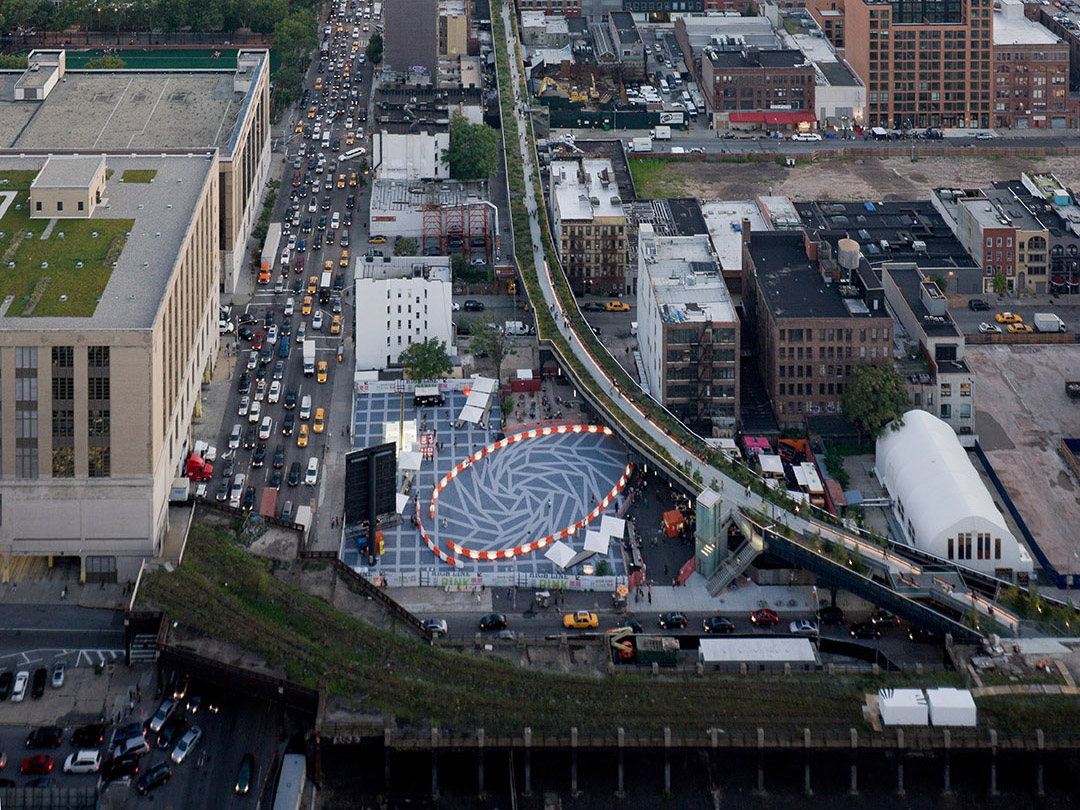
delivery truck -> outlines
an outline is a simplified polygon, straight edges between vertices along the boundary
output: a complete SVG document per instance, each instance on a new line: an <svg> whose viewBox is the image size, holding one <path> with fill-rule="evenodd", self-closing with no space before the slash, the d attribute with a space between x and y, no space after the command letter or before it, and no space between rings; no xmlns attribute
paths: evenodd
<svg viewBox="0 0 1080 810"><path fill-rule="evenodd" d="M262 250L258 283L263 284L269 283L274 262L277 257L280 245L281 235L281 223L270 223L267 229L267 233Z"/></svg>
<svg viewBox="0 0 1080 810"><path fill-rule="evenodd" d="M1039 333L1063 333L1067 331L1065 323L1060 317L1053 313L1035 313L1033 317L1034 326Z"/></svg>
<svg viewBox="0 0 1080 810"><path fill-rule="evenodd" d="M277 504L279 493L279 489L272 487L264 487L260 499L258 513L261 516L273 518L277 517Z"/></svg>
<svg viewBox="0 0 1080 810"><path fill-rule="evenodd" d="M668 125L659 125L654 128L653 133L653 138L656 140L671 140L671 127Z"/></svg>
<svg viewBox="0 0 1080 810"><path fill-rule="evenodd" d="M652 139L648 137L634 137L630 143L630 152L652 152Z"/></svg>
<svg viewBox="0 0 1080 810"><path fill-rule="evenodd" d="M521 321L506 321L504 326L505 334L512 336L526 336L532 333L532 327Z"/></svg>
<svg viewBox="0 0 1080 810"><path fill-rule="evenodd" d="M304 341L303 368L303 372L304 376L309 377L313 376L315 372L315 358L316 346L313 339L309 339Z"/></svg>
<svg viewBox="0 0 1080 810"><path fill-rule="evenodd" d="M185 476L193 481L200 482L212 480L213 475L213 467L200 456L193 453L189 453L185 466Z"/></svg>

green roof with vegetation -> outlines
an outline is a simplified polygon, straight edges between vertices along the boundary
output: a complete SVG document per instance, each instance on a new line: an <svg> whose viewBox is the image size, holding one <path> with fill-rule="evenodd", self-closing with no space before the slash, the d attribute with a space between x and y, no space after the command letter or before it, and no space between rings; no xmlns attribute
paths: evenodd
<svg viewBox="0 0 1080 810"><path fill-rule="evenodd" d="M91 317L94 312L134 223L134 219L58 219L46 238L42 238L52 220L30 218L29 189L37 171L0 171L0 196L13 191L15 196L0 221L0 303L12 299L3 314L7 317Z"/></svg>
<svg viewBox="0 0 1080 810"><path fill-rule="evenodd" d="M149 183L153 181L157 174L157 169L130 169L124 171L121 176L121 182L138 184L141 183Z"/></svg>

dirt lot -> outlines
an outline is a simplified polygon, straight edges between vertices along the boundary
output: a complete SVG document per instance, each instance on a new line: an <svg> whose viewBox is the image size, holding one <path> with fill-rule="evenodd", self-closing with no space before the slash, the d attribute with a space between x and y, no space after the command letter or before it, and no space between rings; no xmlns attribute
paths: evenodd
<svg viewBox="0 0 1080 810"><path fill-rule="evenodd" d="M1060 438L1080 437L1080 405L1066 396L1063 383L1066 378L1074 378L1080 357L1080 347L1023 345L1011 346L968 346L964 357L977 374L976 425L981 444L1040 547L1061 573L1080 572L1080 545L1075 528L1080 520L1080 487L1059 452Z"/></svg>
<svg viewBox="0 0 1080 810"><path fill-rule="evenodd" d="M883 200L928 199L932 188L943 186L974 188L987 185L992 181L1017 179L1022 172L1052 171L1069 187L1080 181L1080 157L1056 157L1050 160L1021 157L980 158L930 157L912 161L908 157L827 160L790 169L772 162L736 163L713 163L694 161L666 163L650 159L631 163L639 197L689 196L704 199L748 199L761 194L785 195L796 201L829 199L860 200ZM637 164L661 164L647 169Z"/></svg>

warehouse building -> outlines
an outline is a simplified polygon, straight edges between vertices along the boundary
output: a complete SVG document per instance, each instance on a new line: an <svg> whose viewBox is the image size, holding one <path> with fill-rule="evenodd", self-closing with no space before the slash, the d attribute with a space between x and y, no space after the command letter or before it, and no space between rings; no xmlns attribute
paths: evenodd
<svg viewBox="0 0 1080 810"><path fill-rule="evenodd" d="M187 71L86 71L66 69L64 51L31 51L27 71L0 71L0 147L23 152L27 150L139 150L157 153L179 149L197 150L201 155L215 154L220 177L218 187L220 274L219 289L232 294L246 269L243 264L247 241L258 216L270 168L270 105L269 52L265 50L239 50L236 69Z"/></svg>
<svg viewBox="0 0 1080 810"><path fill-rule="evenodd" d="M14 197L0 221L0 250L10 257L0 288L11 301L0 316L0 399L0 498L5 511L0 527L0 572L7 579L13 559L38 556L79 566L84 581L134 580L144 558L159 554L167 531L171 482L183 471L192 419L200 409L200 392L217 352L221 177L217 153L207 155L0 154L0 178Z"/></svg>
<svg viewBox="0 0 1080 810"><path fill-rule="evenodd" d="M911 410L903 415L903 424L897 429L886 428L877 441L875 467L877 477L891 498L893 515L909 543L923 551L1005 580L1014 580L1018 574L1029 575L1034 567L1029 551L1017 541L950 426L924 410Z"/></svg>

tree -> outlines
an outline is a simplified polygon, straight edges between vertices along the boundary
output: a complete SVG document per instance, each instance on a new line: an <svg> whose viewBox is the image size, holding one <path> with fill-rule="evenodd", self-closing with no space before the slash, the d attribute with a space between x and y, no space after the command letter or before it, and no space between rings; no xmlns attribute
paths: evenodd
<svg viewBox="0 0 1080 810"><path fill-rule="evenodd" d="M393 256L414 256L418 255L418 243L416 239L411 237L398 237L395 242L393 252Z"/></svg>
<svg viewBox="0 0 1080 810"><path fill-rule="evenodd" d="M374 66L381 64L383 57L383 39L381 34L375 33L370 39L365 52L366 60Z"/></svg>
<svg viewBox="0 0 1080 810"><path fill-rule="evenodd" d="M126 68L126 62L118 56L114 54L110 54L102 57L88 60L84 65L83 69L92 70L122 70Z"/></svg>
<svg viewBox="0 0 1080 810"><path fill-rule="evenodd" d="M26 69L28 66L28 57L24 55L4 54L0 54L0 69Z"/></svg>
<svg viewBox="0 0 1080 810"><path fill-rule="evenodd" d="M471 268L470 264L461 253L454 253L451 257L451 264L452 276L455 280L462 274L468 272Z"/></svg>
<svg viewBox="0 0 1080 810"><path fill-rule="evenodd" d="M471 124L461 113L455 113L451 120L449 148L443 152L443 158L449 165L451 177L461 180L478 179L486 179L495 175L499 167L499 136L496 130L484 124Z"/></svg>
<svg viewBox="0 0 1080 810"><path fill-rule="evenodd" d="M501 367L505 358L515 354L512 337L506 333L504 328L498 325L491 314L485 314L476 320L471 326L472 338L471 346L474 354L478 351L486 352L496 365L497 375L501 372Z"/></svg>
<svg viewBox="0 0 1080 810"><path fill-rule="evenodd" d="M999 270L994 272L992 279L992 287L994 292L1000 294L1006 293L1008 290L1008 283L1005 274Z"/></svg>
<svg viewBox="0 0 1080 810"><path fill-rule="evenodd" d="M934 282L943 293L947 292L949 280L948 276L943 273L938 273L931 276L930 280Z"/></svg>
<svg viewBox="0 0 1080 810"><path fill-rule="evenodd" d="M405 370L406 378L413 380L433 380L445 378L452 371L453 367L444 342L434 338L430 338L420 343L413 343L399 355L399 363Z"/></svg>
<svg viewBox="0 0 1080 810"><path fill-rule="evenodd" d="M855 424L863 434L875 439L881 434L889 423L893 422L893 430L900 428L904 412L910 408L910 401L903 378L888 365L867 365L855 366L845 386L841 405L844 417Z"/></svg>

